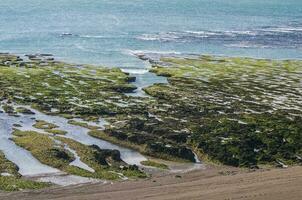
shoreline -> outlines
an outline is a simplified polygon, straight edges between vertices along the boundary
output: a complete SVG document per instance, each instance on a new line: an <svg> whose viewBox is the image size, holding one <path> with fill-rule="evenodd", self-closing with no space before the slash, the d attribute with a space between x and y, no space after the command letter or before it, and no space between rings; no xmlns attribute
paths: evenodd
<svg viewBox="0 0 302 200"><path fill-rule="evenodd" d="M107 200L108 199L122 200L126 198L130 200L138 199L155 200L165 199L169 200L194 199L209 199L213 200L224 199L236 199L263 200L268 198L273 199L284 199L299 200L302 194L302 192L299 188L302 183L302 166L298 167L291 167L287 169L274 169L262 171L257 170L252 172L236 168L224 167L210 167L205 170L198 170L176 176L175 174L155 176L146 180L119 182L109 184L101 185L97 183L72 186L68 187L57 187L34 191L28 191L9 193L0 193L1 199L6 200L12 199L29 200L39 200L41 199L50 200L54 199L59 200L79 200L83 199L90 200L102 199Z"/></svg>

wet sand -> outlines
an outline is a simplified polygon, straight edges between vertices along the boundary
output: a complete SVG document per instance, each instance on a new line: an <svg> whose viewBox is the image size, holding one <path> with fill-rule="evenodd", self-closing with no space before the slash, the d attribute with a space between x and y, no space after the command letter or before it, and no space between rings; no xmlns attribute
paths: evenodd
<svg viewBox="0 0 302 200"><path fill-rule="evenodd" d="M129 200L139 199L150 200L178 200L223 199L234 199L279 200L300 200L302 196L302 167L293 167L286 169L259 170L253 172L236 168L222 167L209 167L208 165L207 169L203 169L182 174L156 175L152 178L145 180L119 182L111 184L95 184L81 185L69 187L63 187L51 188L38 191L29 192L5 193L0 194L0 200L14 199L25 200L48 200L52 199L61 200L108 200Z"/></svg>

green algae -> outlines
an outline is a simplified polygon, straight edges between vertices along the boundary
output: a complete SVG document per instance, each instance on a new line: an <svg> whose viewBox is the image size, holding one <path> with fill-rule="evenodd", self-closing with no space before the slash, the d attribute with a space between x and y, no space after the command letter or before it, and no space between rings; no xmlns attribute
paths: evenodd
<svg viewBox="0 0 302 200"><path fill-rule="evenodd" d="M47 122L43 120L37 120L35 124L32 126L38 129L40 129L44 130L49 133L56 135L63 135L67 134L67 131L63 130L56 129L59 128L58 126L52 123Z"/></svg>
<svg viewBox="0 0 302 200"><path fill-rule="evenodd" d="M5 112L9 114L11 114L15 113L15 111L13 107L7 104L4 104L2 107L2 108L4 111Z"/></svg>
<svg viewBox="0 0 302 200"><path fill-rule="evenodd" d="M302 61L278 60L201 56L193 58L161 58L160 62L156 63L150 71L168 78L169 84L155 84L143 89L146 93L154 98L150 101L144 101L143 105L138 102L139 112L137 108L132 110L126 115L120 115L107 119L111 123L104 132L98 134L94 131L91 135L139 149L146 154L166 159L180 158L191 160L193 155L184 150L186 147L197 150L201 157L211 161L236 166L256 167L257 165L270 164L278 166L282 163L287 165L300 164L302 151L301 120L302 90L301 86L302 70ZM173 152L168 150L173 147ZM151 147L151 151L147 151Z"/></svg>
<svg viewBox="0 0 302 200"><path fill-rule="evenodd" d="M120 155L118 151L114 150L102 150L95 146L87 146L73 140L67 138L59 137L55 137L60 141L64 142L72 148L76 150L82 161L86 163L96 171L88 176L89 177L107 179L118 179L119 175L117 174L122 174L130 178L145 178L146 174L141 171L137 168L132 166L129 166L120 159ZM77 175L82 175L81 173ZM101 162L100 160L101 157Z"/></svg>
<svg viewBox="0 0 302 200"><path fill-rule="evenodd" d="M51 186L52 185L48 183L36 182L24 179L13 177L6 177L0 176L0 190L10 192L14 191L27 190L40 189Z"/></svg>
<svg viewBox="0 0 302 200"><path fill-rule="evenodd" d="M0 81L1 97L7 99L13 100L18 103L35 105L41 110L51 112L51 109L58 109L60 114L70 114L93 115L106 113L108 114L120 111L114 103L118 98L127 98L122 92L131 92L137 88L129 83L130 77L118 69L112 69L83 65L73 65L61 62L54 61L32 62L27 62L19 61L18 65L15 64L15 57L11 55L1 55L0 60L2 67L0 67ZM112 101L107 103L104 99ZM23 63L22 67L19 63Z"/></svg>
<svg viewBox="0 0 302 200"><path fill-rule="evenodd" d="M68 123L74 125L82 127L89 129L95 130L93 129L99 129L100 127L90 125L84 122L81 122L73 120L69 120Z"/></svg>
<svg viewBox="0 0 302 200"><path fill-rule="evenodd" d="M128 165L119 158L120 155L118 151L95 149L96 147L87 146L75 141L74 140L57 136L53 137L32 131L21 131L15 130L13 139L16 144L28 150L42 163L59 169L70 174L86 177L113 180L120 178L119 173L124 174L126 177L128 174L130 178L142 178L147 176L137 168ZM72 153L64 147L66 145L75 150L83 162L87 164L95 170L95 172L91 172L69 164L75 159Z"/></svg>
<svg viewBox="0 0 302 200"><path fill-rule="evenodd" d="M18 177L21 175L18 172L18 167L13 163L6 159L5 155L0 150L0 173L7 173L14 176Z"/></svg>
<svg viewBox="0 0 302 200"><path fill-rule="evenodd" d="M146 166L148 166L155 167L161 169L169 169L169 167L167 165L153 161L149 160L147 161L143 161L140 163Z"/></svg>
<svg viewBox="0 0 302 200"><path fill-rule="evenodd" d="M198 152L199 157L229 165L253 167L264 164L300 164L302 155L301 122L302 99L301 94L302 62L293 60L276 60L245 58L238 58L207 56L183 57L162 57L159 62L154 62L151 72L167 77L169 84L155 84L143 89L151 98L131 97L124 95L124 92L133 92L135 87L129 83L133 78L117 69L111 69L86 65L76 65L50 60L34 60L26 63L14 55L0 54L0 99L23 104L28 104L48 114L60 115L70 119L69 123L91 129L90 135L99 138L137 150L148 155L169 160L188 161L195 161L195 156L191 149ZM79 118L95 121L102 115L110 124L102 132L101 127L91 126L87 123L79 122L72 119ZM44 129L52 134L60 130L54 129ZM8 112L14 112L7 107ZM22 113L20 109L16 111Z"/></svg>
<svg viewBox="0 0 302 200"><path fill-rule="evenodd" d="M259 164L276 163L296 164L301 163L302 143L301 127L302 113L301 95L302 61L280 61L263 59L241 58L232 58L205 56L195 58L161 58L165 66L154 65L151 71L159 75L163 75L168 77L169 84L157 84L144 89L146 93L158 99L158 102L170 104L172 108L166 108L168 114L173 112L173 117L186 120L182 127L190 131L190 140L187 141L194 147L196 146L208 158L219 161L225 164L237 166L254 166ZM165 121L165 114L161 115L158 112L159 117Z"/></svg>
<svg viewBox="0 0 302 200"><path fill-rule="evenodd" d="M71 153L67 150L65 150L63 145L58 144L52 139L47 135L38 133L33 131L23 131L15 130L13 134L14 136L13 141L18 145L22 147L31 152L33 156L34 156L42 163L59 169L63 169L67 166L75 159Z"/></svg>
<svg viewBox="0 0 302 200"><path fill-rule="evenodd" d="M15 109L17 113L28 114L33 115L36 113L34 113L30 110L26 108L22 107L18 107Z"/></svg>
<svg viewBox="0 0 302 200"><path fill-rule="evenodd" d="M67 131L55 129L50 129L46 130L47 132L55 135L64 135L68 133Z"/></svg>
<svg viewBox="0 0 302 200"><path fill-rule="evenodd" d="M58 126L52 123L47 122L42 120L37 120L35 124L32 126L39 129L53 129L58 128Z"/></svg>

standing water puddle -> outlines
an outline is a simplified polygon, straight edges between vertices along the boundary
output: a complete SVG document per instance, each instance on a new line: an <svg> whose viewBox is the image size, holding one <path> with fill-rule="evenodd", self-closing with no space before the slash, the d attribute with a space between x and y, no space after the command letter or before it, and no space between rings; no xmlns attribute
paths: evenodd
<svg viewBox="0 0 302 200"><path fill-rule="evenodd" d="M27 123L29 116L22 116L18 117L10 116L5 113L0 113L0 150L4 153L8 160L9 160L16 164L19 168L19 172L21 175L28 176L40 174L44 174L57 173L59 172L59 170L42 164L35 158L26 150L18 146L12 141L9 139L13 136L11 134L13 130L13 125L21 122Z"/></svg>
<svg viewBox="0 0 302 200"><path fill-rule="evenodd" d="M36 110L31 109L35 114L34 116L36 120L42 120L58 125L60 130L62 130L67 131L67 135L63 136L69 138L86 145L96 145L103 149L119 150L121 154L121 158L127 163L133 165L141 165L140 162L143 161L147 160L144 156L137 152L133 150L121 147L117 145L115 145L109 142L92 137L92 136L88 135L89 129L82 127L74 125L68 123L68 119L62 117L56 116L47 115ZM32 119L31 123L29 122L28 121L26 126L22 123L22 127L24 127L20 129L22 130L30 124L31 126L29 130L32 130L32 126L35 122L36 121ZM97 125L101 127L99 128L105 128L101 126L105 123L102 119L100 124ZM34 117L32 116L28 116L29 118Z"/></svg>
<svg viewBox="0 0 302 200"><path fill-rule="evenodd" d="M58 125L60 130L68 131L64 137L69 138L86 145L96 145L103 149L115 149L120 151L122 160L129 164L135 164L141 166L140 162L147 160L143 155L135 151L112 144L112 143L95 138L88 135L89 129L74 125L68 124L68 120L62 117L47 115L31 108L27 106L23 106L33 111L36 115L20 114L17 116L13 116L3 112L0 113L0 150L4 153L8 160L9 160L16 164L19 168L19 173L24 176L31 177L36 180L40 181L49 182L63 186L82 183L94 182L98 180L71 175L67 175L59 170L40 163L31 153L15 144L11 139L14 125L19 124L22 126L17 128L23 131L34 131L44 133L44 131L33 127L37 119L38 120L43 120ZM92 171L91 167L82 164L79 157L72 163L87 168L88 171ZM102 128L108 122L102 120L98 124L92 123Z"/></svg>

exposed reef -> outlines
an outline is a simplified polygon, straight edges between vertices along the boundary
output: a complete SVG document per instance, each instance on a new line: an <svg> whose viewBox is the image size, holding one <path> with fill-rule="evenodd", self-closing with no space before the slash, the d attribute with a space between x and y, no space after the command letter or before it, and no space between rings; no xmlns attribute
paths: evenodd
<svg viewBox="0 0 302 200"><path fill-rule="evenodd" d="M159 75L168 77L169 84L160 84L145 88L145 92L157 99L153 113L165 123L167 129L175 129L175 124L180 127L175 131L186 130L186 133L176 135L187 135L187 143L196 148L201 156L229 165L255 167L262 164L274 164L278 166L283 166L301 163L302 145L302 88L301 84L302 72L302 61L286 60L282 61L262 59L217 57L209 56L201 56L194 58L163 57L159 62L167 64L163 65L154 64L151 71ZM179 143L184 143L177 137L172 138ZM171 120L175 120L175 123L167 123Z"/></svg>
<svg viewBox="0 0 302 200"><path fill-rule="evenodd" d="M14 143L30 152L40 163L58 169L62 172L69 174L85 177L110 180L130 178L142 178L147 176L136 166L127 164L121 159L119 150L100 149L97 145L91 146L78 142L70 138L60 137L65 135L71 130L66 130L55 123L40 119L36 113L40 111L51 116L60 116L71 119L69 124L82 125L87 123L77 121L77 119L98 121L101 115L112 115L118 112L123 112L117 104L128 98L123 92L131 92L137 88L128 82L134 81L132 77L118 69L111 69L100 67L74 65L56 61L48 55L28 55L29 62L17 56L6 54L0 54L0 85L1 111L10 116L17 122L6 130L14 130L12 140ZM17 120L20 115L25 122L21 120ZM77 160L78 166L73 164ZM5 190L11 190L7 187L3 188ZM38 109L34 111L30 107ZM93 127L100 130L101 127ZM93 122L87 122L88 125ZM90 126L86 128L91 128L94 126ZM9 125L4 123L3 126Z"/></svg>
<svg viewBox="0 0 302 200"><path fill-rule="evenodd" d="M140 57L152 64L151 72L168 78L168 84L155 84L143 89L150 97L129 96L124 93L134 92L136 87L130 83L136 79L118 69L112 69L96 66L70 64L56 61L49 55L28 55L28 62L17 56L6 54L0 54L0 92L1 108L6 115L15 117L26 115L33 121L30 131L26 131L21 122L14 124L14 142L28 151L42 163L69 174L98 179L123 179L127 177L147 177L134 165L129 165L124 162L119 151L111 149L103 149L96 145L75 139L76 135L71 136L66 127L44 119L40 119L36 113L41 112L50 116L60 116L70 126L85 128L84 136L91 136L127 147L153 157L175 161L196 162L196 153L200 158L229 165L248 167L260 167L264 165L273 165L283 167L302 163L302 61L284 60L284 61L260 59L205 56L183 57L162 57L158 60L153 60L146 55ZM150 161L143 161L144 165L167 169L166 165ZM73 165L76 160L83 163L85 168ZM106 124L99 119L106 119Z"/></svg>
<svg viewBox="0 0 302 200"><path fill-rule="evenodd" d="M111 122L103 134L99 132L99 138L114 137L122 144L137 145L144 148L143 152L153 156L169 159L178 158L193 161L194 157L190 149L194 149L201 158L234 166L257 167L269 164L281 167L296 164L301 164L302 144L302 89L301 85L302 71L302 62L293 60L283 60L285 61L262 59L217 57L209 56L197 56L188 58L176 57L162 57L159 61L149 60L154 65L150 71L158 75L167 77L169 84L155 84L143 90L153 98L144 105L145 112L141 114L135 113L107 119ZM97 132L91 132L97 137Z"/></svg>

